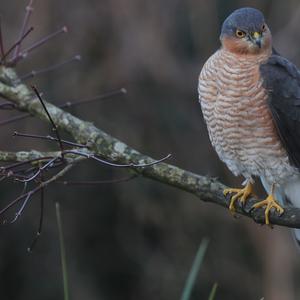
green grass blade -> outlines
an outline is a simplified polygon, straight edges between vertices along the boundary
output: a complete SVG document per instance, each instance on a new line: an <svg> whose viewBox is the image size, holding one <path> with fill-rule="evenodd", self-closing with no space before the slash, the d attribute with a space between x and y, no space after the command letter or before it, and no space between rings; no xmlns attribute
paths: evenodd
<svg viewBox="0 0 300 300"><path fill-rule="evenodd" d="M209 239L205 238L202 240L196 255L192 266L188 276L182 293L181 300L189 300L191 295L191 293L195 283L197 275L200 269L205 254L209 243Z"/></svg>
<svg viewBox="0 0 300 300"><path fill-rule="evenodd" d="M68 279L67 270L66 257L64 241L62 226L61 216L60 209L60 205L57 201L55 204L56 212L57 223L58 227L59 239L60 248L61 262L62 268L63 284L64 296L64 300L69 300L69 294Z"/></svg>
<svg viewBox="0 0 300 300"><path fill-rule="evenodd" d="M215 298L216 292L218 285L219 284L215 283L214 284L212 288L210 293L209 298L208 300L214 300Z"/></svg>

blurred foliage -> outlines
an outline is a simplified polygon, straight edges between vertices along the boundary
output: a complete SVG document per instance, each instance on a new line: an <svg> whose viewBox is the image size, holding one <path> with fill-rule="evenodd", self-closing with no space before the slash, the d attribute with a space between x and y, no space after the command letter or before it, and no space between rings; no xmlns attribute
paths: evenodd
<svg viewBox="0 0 300 300"><path fill-rule="evenodd" d="M61 299L63 294L61 277L59 245L55 217L54 201L60 202L64 228L71 299L165 299L179 299L193 258L204 235L210 239L210 245L194 287L192 299L207 299L213 282L218 282L217 298L224 300L243 299L298 300L300 292L296 279L300 272L299 259L287 229L276 228L272 230L259 226L248 220L232 218L228 211L202 202L188 194L143 178L124 183L82 187L54 185L45 192L45 225L41 237L32 254L26 252L38 226L39 214L39 199L34 197L21 219L11 226L1 226L1 249L0 277L1 299ZM60 0L37 0L31 22L35 29L28 40L28 44L65 24L69 27L69 34L54 40L29 56L18 67L19 74L52 65L78 53L82 55L82 61L31 80L43 92L44 98L55 103L63 103L67 100L92 96L115 88L126 87L129 95L70 110L75 114L94 123L99 127L150 156L159 158L168 153L173 153L172 163L198 173L218 177L228 184L235 185L240 184L241 178L236 179L217 158L209 142L197 98L197 77L205 60L219 47L218 35L222 21L233 9L248 5L262 9L274 34L274 43L277 50L296 63L300 63L298 22L300 18L299 1L183 0L148 1L130 0ZM31 119L0 128L1 148L10 150L23 149L53 149L55 145L11 137L14 131L48 134L49 127L38 120ZM1 3L0 13L6 46L14 42L21 26L27 0L12 0ZM127 172L96 165L90 162L78 166L67 178L77 180L119 178ZM22 186L1 182L1 206L21 191ZM1 112L1 119L11 116L9 112Z"/></svg>

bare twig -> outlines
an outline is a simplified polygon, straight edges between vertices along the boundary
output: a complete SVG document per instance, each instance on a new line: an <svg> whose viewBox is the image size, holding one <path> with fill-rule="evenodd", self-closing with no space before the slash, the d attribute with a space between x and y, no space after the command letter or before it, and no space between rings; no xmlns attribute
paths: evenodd
<svg viewBox="0 0 300 300"><path fill-rule="evenodd" d="M22 55L27 54L40 46L44 44L55 37L62 33L67 33L68 31L67 27L65 26L63 26L63 27L56 31L43 38L35 43L33 45L26 49L22 52L24 54Z"/></svg>
<svg viewBox="0 0 300 300"><path fill-rule="evenodd" d="M158 164L170 158L171 156L171 154L169 154L164 157L158 160L155 160L148 163L143 163L137 164L133 163L125 164L118 164L110 162L107 161L102 159L95 155L89 157L101 163L107 164L111 166L117 167L134 168L143 168L152 166L156 164Z"/></svg>
<svg viewBox="0 0 300 300"><path fill-rule="evenodd" d="M0 105L0 109L3 110L12 110L16 108L16 105L13 103L7 102L5 103L1 103Z"/></svg>
<svg viewBox="0 0 300 300"><path fill-rule="evenodd" d="M80 55L77 55L67 60L49 67L43 69L37 70L33 70L30 72L24 75L21 75L20 78L21 81L24 81L39 75L47 73L58 69L64 66L65 65L75 61L80 61L81 58Z"/></svg>
<svg viewBox="0 0 300 300"><path fill-rule="evenodd" d="M39 186L34 189L18 197L11 202L1 210L0 211L0 215L2 215L4 213L19 202L24 199L29 199L26 197L30 197L40 190L41 187Z"/></svg>
<svg viewBox="0 0 300 300"><path fill-rule="evenodd" d="M23 212L23 211L27 204L29 200L32 195L31 191L30 193L29 191L27 194L26 192L26 196L25 199L22 204L20 208L15 215L14 219L10 222L11 224L16 222L19 217L20 217Z"/></svg>
<svg viewBox="0 0 300 300"><path fill-rule="evenodd" d="M30 0L28 5L26 7L26 11L25 15L21 29L19 37L19 41L24 35L29 22L29 20L33 10L33 5L34 1L32 0ZM16 44L14 55L13 57L16 58L19 54L21 48L21 44L20 42L17 46Z"/></svg>
<svg viewBox="0 0 300 300"><path fill-rule="evenodd" d="M28 134L16 132L15 131L13 135L16 136L30 138L42 140L45 140L57 142L59 141L58 139L53 137L49 135L45 136L42 135ZM63 144L75 147L82 148L88 148L87 145L85 145L61 139L61 141Z"/></svg>
<svg viewBox="0 0 300 300"><path fill-rule="evenodd" d="M1 63L4 63L6 58L16 47L22 43L22 42L28 35L33 29L33 27L30 27L18 41L10 47L8 51L2 56Z"/></svg>
<svg viewBox="0 0 300 300"><path fill-rule="evenodd" d="M126 93L127 92L125 88L120 89L109 92L90 98L79 100L71 100L66 102L66 103L58 105L58 107L63 108L68 108L79 105L84 104L86 104L97 101L101 101L109 99L115 96L121 95ZM30 113L25 113L10 118L2 121L0 121L0 126L6 125L32 116ZM18 80L16 83L20 82Z"/></svg>
<svg viewBox="0 0 300 300"><path fill-rule="evenodd" d="M34 238L27 250L29 251L27 252L32 252L32 251L36 244L38 240L41 235L43 226L44 212L44 198L45 194L44 192L44 188L43 186L40 190L40 217L39 222L38 229ZM40 180L41 184L43 181L43 175L41 172Z"/></svg>
<svg viewBox="0 0 300 300"><path fill-rule="evenodd" d="M143 163L137 164L133 163L125 164L120 164L104 160L105 159L102 159L96 155L89 153L79 151L75 150L65 150L64 153L70 153L78 155L95 160L96 161L109 166L123 168L142 168L152 166L156 164L158 164L166 160L171 157L171 153L166 156L158 160L154 160L149 163Z"/></svg>
<svg viewBox="0 0 300 300"><path fill-rule="evenodd" d="M49 184L55 181L59 178L65 175L74 165L76 163L80 161L80 158L78 158L74 160L73 163L70 163L60 171L56 174L46 181L42 182L36 187L28 192L18 197L12 201L6 206L2 209L0 211L0 215L2 215L12 207L24 199L26 200L22 203L24 204L24 202L35 194L43 188L47 187Z"/></svg>
<svg viewBox="0 0 300 300"><path fill-rule="evenodd" d="M46 164L41 167L39 167L37 172L32 175L31 177L24 179L18 179L18 181L25 182L29 182L33 180L39 175L40 175L42 171L48 169L46 168L51 168L51 167L57 159L60 159L57 157L53 157L55 158L50 159Z"/></svg>
<svg viewBox="0 0 300 300"><path fill-rule="evenodd" d="M6 166L2 166L0 167L0 171L7 171L15 168L22 167L20 166L31 164L38 161L48 160L54 157L44 156L46 157L39 157L19 162ZM14 158L17 159L17 157Z"/></svg>
<svg viewBox="0 0 300 300"><path fill-rule="evenodd" d="M67 33L68 31L67 27L65 26L62 27L62 28L36 42L32 45L21 52L20 52L18 56L15 57L8 62L10 66L11 65L14 65L22 59L28 56L28 54L37 48L48 42L50 40L62 33Z"/></svg>
<svg viewBox="0 0 300 300"><path fill-rule="evenodd" d="M54 132L56 135L59 145L61 151L61 155L62 159L64 158L64 154L63 153L64 149L63 144L61 140L60 135L58 129L49 112L44 102L35 86L32 86L32 88L34 91L36 95L43 107L45 112L47 115L51 124L52 124L52 128Z"/></svg>
<svg viewBox="0 0 300 300"><path fill-rule="evenodd" d="M87 104L93 102L110 99L111 98L117 96L126 94L127 92L125 88L120 88L122 89L119 89L104 93L93 97L80 100L72 100L65 103L61 105L58 106L61 108L67 108L77 106L83 104Z"/></svg>
<svg viewBox="0 0 300 300"><path fill-rule="evenodd" d="M10 118L2 121L0 121L0 126L6 125L26 118L33 116L31 114L27 113L23 114L21 114Z"/></svg>

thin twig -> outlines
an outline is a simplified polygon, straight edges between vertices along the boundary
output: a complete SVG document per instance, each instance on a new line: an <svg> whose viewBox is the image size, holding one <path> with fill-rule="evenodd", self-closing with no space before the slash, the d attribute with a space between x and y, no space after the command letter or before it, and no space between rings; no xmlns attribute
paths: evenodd
<svg viewBox="0 0 300 300"><path fill-rule="evenodd" d="M61 105L58 105L58 107L63 108L67 108L83 104L86 104L97 101L106 100L113 97L126 94L127 92L125 88L120 88L122 89L119 89L104 93L105 94L98 95L93 97L80 100L74 100L68 101L65 103Z"/></svg>
<svg viewBox="0 0 300 300"><path fill-rule="evenodd" d="M44 212L44 188L43 186L40 190L40 216L38 229L34 238L27 250L29 251L27 252L32 252L32 251L36 244L38 240L41 235L43 226ZM40 179L41 184L43 181L43 173L41 173Z"/></svg>
<svg viewBox="0 0 300 300"><path fill-rule="evenodd" d="M21 195L25 194L27 187L27 183L24 183L24 186L21 193L19 194ZM9 222L11 224L15 222L17 220L18 216L16 213L14 220L13 218L13 220ZM7 220L5 220L4 223L7 223Z"/></svg>
<svg viewBox="0 0 300 300"><path fill-rule="evenodd" d="M15 131L13 135L16 136L30 138L36 139L45 140L51 141L58 142L58 139L49 135L45 136L41 135L30 134L20 133ZM62 143L67 145L76 147L81 148L88 148L88 146L86 145L81 144L61 139L61 141Z"/></svg>
<svg viewBox="0 0 300 300"><path fill-rule="evenodd" d="M2 209L0 211L0 215L1 215L7 211L9 209L15 205L23 199L28 197L28 195L32 196L33 195L41 189L41 186L39 186L30 191L18 197L12 201L6 206Z"/></svg>
<svg viewBox="0 0 300 300"><path fill-rule="evenodd" d="M46 163L46 164L41 167L39 167L38 171L30 177L25 179L20 180L19 178L18 181L25 182L29 182L35 179L42 171L47 169L49 166L51 169L51 165L55 163L54 162L59 158L57 157L55 157L53 158Z"/></svg>
<svg viewBox="0 0 300 300"><path fill-rule="evenodd" d="M1 103L0 105L0 109L3 110L11 110L16 109L16 105L14 103L6 102L5 103Z"/></svg>
<svg viewBox="0 0 300 300"><path fill-rule="evenodd" d="M65 26L60 29L36 42L31 46L19 53L19 55L12 59L8 62L10 65L14 65L22 59L26 57L27 57L30 52L46 43L50 40L62 33L66 33L68 31L66 26Z"/></svg>
<svg viewBox="0 0 300 300"><path fill-rule="evenodd" d="M57 36L62 33L67 33L68 31L67 27L65 26L63 26L63 27L56 31L50 34L38 41L28 48L21 52L24 54L26 53L27 54L35 49L49 41L51 39Z"/></svg>
<svg viewBox="0 0 300 300"><path fill-rule="evenodd" d="M20 40L22 36L23 36L26 30L27 26L29 22L30 17L33 10L33 0L30 0L28 5L26 7L26 11L25 15L21 29L19 37ZM19 54L21 47L21 43L15 47L15 49L14 56L12 57L16 58Z"/></svg>
<svg viewBox="0 0 300 300"><path fill-rule="evenodd" d="M70 153L79 155L87 158L92 159L106 165L114 167L125 168L140 168L152 166L156 164L160 163L166 160L171 157L171 153L166 156L158 160L155 160L149 163L136 164L132 163L126 164L121 164L110 162L100 158L99 156L93 154L81 152L76 150L65 150L64 153Z"/></svg>
<svg viewBox="0 0 300 300"><path fill-rule="evenodd" d="M24 113L26 114L21 114L10 118L3 121L0 121L0 126L6 125L26 118L33 116L29 113Z"/></svg>
<svg viewBox="0 0 300 300"><path fill-rule="evenodd" d="M14 219L10 222L11 224L16 222L17 220L21 215L29 200L32 195L32 194L33 193L29 192L25 194L27 195L26 196L25 200L24 200L22 205L15 215Z"/></svg>
<svg viewBox="0 0 300 300"><path fill-rule="evenodd" d="M30 72L24 75L21 75L20 78L21 81L24 81L39 75L47 73L58 69L64 66L65 65L75 61L80 61L81 58L80 55L77 55L67 60L49 67L43 69L37 70L33 70Z"/></svg>
<svg viewBox="0 0 300 300"><path fill-rule="evenodd" d="M87 104L91 102L98 101L106 100L112 97L117 96L122 94L126 94L126 89L122 88L117 90L105 93L94 97L81 100L75 100L74 102L70 101L65 102L64 104L56 105L60 108L68 108L79 105L83 104ZM25 113L10 118L2 121L0 121L0 126L6 125L32 116L30 113Z"/></svg>
<svg viewBox="0 0 300 300"><path fill-rule="evenodd" d="M12 207L28 196L29 193L31 197L32 196L39 191L40 191L41 188L45 188L46 187L51 183L55 181L62 176L64 176L74 165L76 163L80 161L81 160L77 158L77 159L72 162L74 163L70 163L60 171L56 174L46 181L42 182L36 187L30 191L18 197L12 201L2 209L0 211L0 215L4 214L7 211Z"/></svg>
<svg viewBox="0 0 300 300"><path fill-rule="evenodd" d="M8 178L9 177L5 175L5 176L0 177L0 182L1 182Z"/></svg>
<svg viewBox="0 0 300 300"><path fill-rule="evenodd" d="M18 45L22 43L22 42L28 35L33 29L33 27L30 27L26 32L16 43L12 45L6 53L2 56L1 63L4 63L6 58Z"/></svg>
<svg viewBox="0 0 300 300"><path fill-rule="evenodd" d="M63 144L61 140L60 135L58 129L49 112L44 102L35 86L32 86L32 88L34 91L37 97L41 103L44 109L46 114L47 114L49 120L52 125L53 130L56 135L59 145L61 151L61 155L62 159L64 158L64 154L63 153L64 149Z"/></svg>
<svg viewBox="0 0 300 300"><path fill-rule="evenodd" d="M0 172L3 171L5 171L13 169L24 165L31 164L34 162L46 160L48 160L54 157L44 156L46 157L41 157L32 159L25 161L19 162L6 166L1 166L0 168Z"/></svg>

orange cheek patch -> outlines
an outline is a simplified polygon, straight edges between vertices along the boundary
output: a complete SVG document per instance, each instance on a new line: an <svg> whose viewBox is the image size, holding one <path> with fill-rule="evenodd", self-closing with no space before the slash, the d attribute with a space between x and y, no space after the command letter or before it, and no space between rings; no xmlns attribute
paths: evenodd
<svg viewBox="0 0 300 300"><path fill-rule="evenodd" d="M222 41L223 47L231 52L239 54L246 54L250 52L250 49L248 44L245 40L232 37L223 37Z"/></svg>

